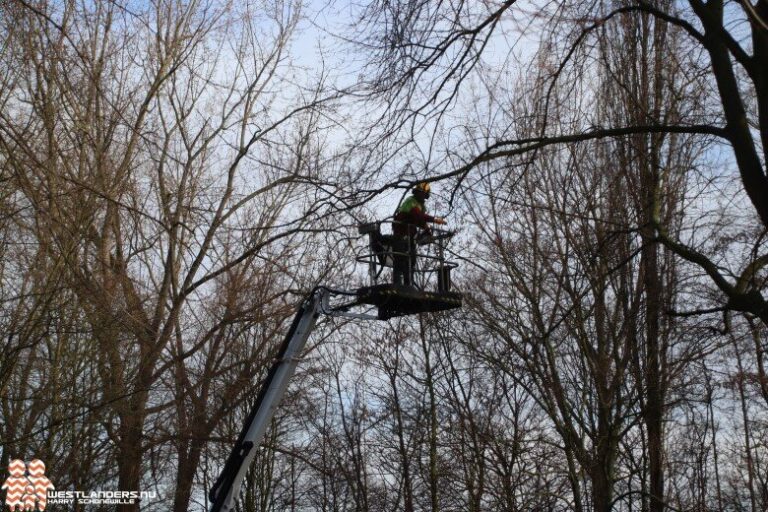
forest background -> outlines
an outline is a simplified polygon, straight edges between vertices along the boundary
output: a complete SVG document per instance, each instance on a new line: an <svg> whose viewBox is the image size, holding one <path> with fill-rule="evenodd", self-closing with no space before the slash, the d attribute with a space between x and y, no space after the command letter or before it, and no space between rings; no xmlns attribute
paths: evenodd
<svg viewBox="0 0 768 512"><path fill-rule="evenodd" d="M466 301L461 311L367 323L323 319L249 474L239 510L266 511L766 510L768 506L767 244L768 212L768 3L764 0L513 1L463 0L312 1L290 0L184 1L1 0L0 10L0 467L13 458L44 460L56 489L156 491L157 499L124 510L201 510L298 304L316 284L355 286L364 278L354 264L357 223L389 215L412 184L427 178L435 191L428 207L459 230L452 257L462 264L454 278Z"/></svg>

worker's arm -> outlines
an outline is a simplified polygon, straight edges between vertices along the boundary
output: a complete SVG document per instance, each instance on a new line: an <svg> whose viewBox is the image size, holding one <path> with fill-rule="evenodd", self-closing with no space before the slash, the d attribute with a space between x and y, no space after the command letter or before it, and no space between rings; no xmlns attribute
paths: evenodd
<svg viewBox="0 0 768 512"><path fill-rule="evenodd" d="M410 213L414 222L413 223L425 228L427 223L446 224L446 221L442 217L438 217L430 215L424 212L418 207L414 207Z"/></svg>

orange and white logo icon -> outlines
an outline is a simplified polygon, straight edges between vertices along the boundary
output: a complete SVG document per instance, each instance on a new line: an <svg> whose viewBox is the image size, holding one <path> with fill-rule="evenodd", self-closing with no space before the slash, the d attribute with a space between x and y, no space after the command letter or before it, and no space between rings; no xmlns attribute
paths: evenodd
<svg viewBox="0 0 768 512"><path fill-rule="evenodd" d="M16 459L10 461L8 468L9 476L1 486L7 491L5 504L9 506L11 511L14 512L17 508L22 509L23 498L27 491L27 487L30 483L26 476L26 466L23 460Z"/></svg>
<svg viewBox="0 0 768 512"><path fill-rule="evenodd" d="M30 511L38 510L44 512L47 502L47 492L56 488L45 475L45 464L38 459L32 460L27 464L18 458L10 461L8 468L9 476L1 486L7 491L5 503L10 507L11 512L16 512L17 510Z"/></svg>

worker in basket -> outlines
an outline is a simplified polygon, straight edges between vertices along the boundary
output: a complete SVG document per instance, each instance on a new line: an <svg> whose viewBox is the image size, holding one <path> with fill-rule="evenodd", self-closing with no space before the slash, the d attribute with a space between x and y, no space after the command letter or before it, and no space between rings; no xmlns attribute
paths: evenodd
<svg viewBox="0 0 768 512"><path fill-rule="evenodd" d="M416 260L416 238L421 234L429 235L431 231L427 223L432 223L442 225L446 223L444 218L427 215L425 202L430 196L430 185L426 182L421 182L412 188L412 194L402 202L395 212L393 226L393 251L394 255L393 262L393 284L413 285L413 276Z"/></svg>

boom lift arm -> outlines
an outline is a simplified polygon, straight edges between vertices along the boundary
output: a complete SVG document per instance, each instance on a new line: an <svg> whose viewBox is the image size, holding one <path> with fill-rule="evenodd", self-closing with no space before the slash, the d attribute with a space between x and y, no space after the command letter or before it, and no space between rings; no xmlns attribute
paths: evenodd
<svg viewBox="0 0 768 512"><path fill-rule="evenodd" d="M264 434L285 392L297 365L299 357L320 313L327 311L329 297L332 292L328 288L318 287L308 297L299 308L253 407L235 445L226 462L221 474L209 492L209 499L213 502L210 512L229 512L233 510L242 482Z"/></svg>
<svg viewBox="0 0 768 512"><path fill-rule="evenodd" d="M369 237L369 252L356 259L369 265L370 284L354 291L336 290L323 286L316 287L301 304L257 397L254 405L220 475L210 490L211 512L232 512L246 473L251 464L259 445L295 371L299 358L320 314L372 320L386 320L393 317L446 310L462 307L462 295L451 289L450 271L457 265L444 259L445 243L453 236L452 232L433 229L428 240L419 242L422 247L431 246L436 250L432 256L423 252L418 255L425 263L418 269L412 268L408 272L418 272L423 276L436 275L437 290L427 290L423 287L405 286L393 282L383 283L379 281L383 269L394 268L395 257L403 258L412 263L417 254L394 249L393 236L381 235L382 222L359 225L359 233ZM358 313L350 310L361 306L378 308L378 315ZM330 306L330 298L337 295L345 296L350 300L346 303Z"/></svg>

